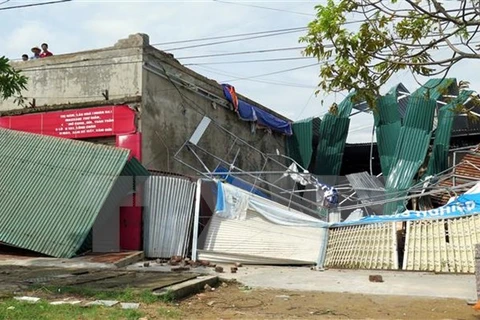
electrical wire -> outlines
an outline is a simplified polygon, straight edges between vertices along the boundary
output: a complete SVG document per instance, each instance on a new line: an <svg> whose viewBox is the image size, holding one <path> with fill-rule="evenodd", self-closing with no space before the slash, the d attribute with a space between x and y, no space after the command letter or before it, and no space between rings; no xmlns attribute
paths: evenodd
<svg viewBox="0 0 480 320"><path fill-rule="evenodd" d="M234 55L253 54L259 53L276 52L285 51L298 50L305 49L304 45L298 47L287 47L283 48L265 49L256 50L248 51L233 52L225 53L214 54L202 55L192 56L180 57L176 58L177 60L188 59L207 58L211 57L228 56Z"/></svg>
<svg viewBox="0 0 480 320"><path fill-rule="evenodd" d="M43 2L28 4L14 6L4 7L0 8L0 11L5 10L15 9L31 7L47 5L56 4L67 2L71 2L73 0L59 0L57 1Z"/></svg>
<svg viewBox="0 0 480 320"><path fill-rule="evenodd" d="M280 81L274 81L254 79L244 79L247 81L277 85L291 87L304 88L311 89L318 88L315 86L309 86L297 83L286 82ZM207 71L214 74L226 76L231 77L245 77L244 75L240 75L236 74L223 72L220 70L211 67L201 66L196 66L199 68ZM224 81L219 81L222 82Z"/></svg>
<svg viewBox="0 0 480 320"><path fill-rule="evenodd" d="M215 45L229 43L241 41L257 39L261 38L270 37L288 34L296 33L301 31L306 30L306 28L302 30L296 30L280 32L269 34L264 35L260 35L238 39L227 40L223 41L213 42L195 45L186 46L182 47L170 48L165 49L165 51L171 51L187 49L202 47Z"/></svg>
<svg viewBox="0 0 480 320"><path fill-rule="evenodd" d="M286 57L282 58L261 59L251 60L222 61L210 62L190 63L187 63L183 65L185 66L202 65L207 65L228 64L235 64L248 63L269 62L289 61L298 60L307 60L316 59L316 57Z"/></svg>
<svg viewBox="0 0 480 320"><path fill-rule="evenodd" d="M249 7L257 8L262 9L288 13L300 15L309 16L317 16L314 14L306 13L294 11L283 9L274 8L261 6L248 4L242 3L231 2L227 1L219 0L212 0L215 2L227 4L242 6Z"/></svg>
<svg viewBox="0 0 480 320"><path fill-rule="evenodd" d="M234 78L226 80L224 81L226 82L230 82L240 80L254 79L255 78L267 76L272 75L279 74L292 71L308 68L313 66L317 66L321 63L319 61L318 63L310 64L302 66L291 68L281 70L273 72L246 77ZM326 60L325 62L326 62L330 60Z"/></svg>
<svg viewBox="0 0 480 320"><path fill-rule="evenodd" d="M210 40L214 40L230 38L245 36L258 35L270 33L275 33L279 32L299 30L299 31L308 29L306 28L308 27L301 26L303 27L295 27L282 29L278 29L263 31L252 32L246 33L237 34L222 36L208 37L193 39L182 40L166 42L163 42L151 44L152 46L156 46L172 44L176 44L194 42Z"/></svg>

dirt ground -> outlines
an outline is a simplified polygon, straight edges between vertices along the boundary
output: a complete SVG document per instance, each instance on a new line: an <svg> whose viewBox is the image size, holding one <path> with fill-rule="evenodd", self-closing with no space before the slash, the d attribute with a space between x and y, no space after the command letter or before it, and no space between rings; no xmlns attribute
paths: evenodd
<svg viewBox="0 0 480 320"><path fill-rule="evenodd" d="M238 284L228 284L215 289L215 291L205 292L181 301L177 307L181 310L182 318L213 319L229 319L238 318L261 319L301 319L305 318L312 319L480 319L480 311L476 311L464 301L452 299L434 299L407 297L347 294L341 293L321 293L268 290L261 290L245 288Z"/></svg>
<svg viewBox="0 0 480 320"><path fill-rule="evenodd" d="M235 318L254 319L466 319L480 319L480 311L476 311L463 300L353 294L255 289L248 288L237 282L224 282L216 288L207 290L180 301L168 302L160 301L151 294L144 296L136 294L124 288L125 282L119 287L110 282L125 278L112 275L107 271L101 271L84 274L80 273L70 282L71 277L64 278L66 270L30 268L0 268L0 319L31 319L32 313L38 319L130 319L134 320L169 319L231 319ZM90 301L102 298L96 293L89 297L82 295L87 293L89 288L102 287L101 293L106 294L103 289L110 286L117 287L108 297L121 302L140 302L139 310L124 311L118 306L111 308L87 309L77 306L59 308L48 305L48 301L53 301L63 298L75 298L86 301ZM126 278L129 285L139 284L142 290L154 286L158 286L160 280L175 283L180 275L164 275L165 279L156 279L146 282L144 287L142 280L150 280L142 273L135 279ZM41 297L46 302L42 305L27 305L14 302L10 297L15 291L15 295L25 295ZM43 288L39 284L53 286L75 285L77 293ZM15 310L6 310L11 307L15 304ZM99 286L102 282L106 286Z"/></svg>

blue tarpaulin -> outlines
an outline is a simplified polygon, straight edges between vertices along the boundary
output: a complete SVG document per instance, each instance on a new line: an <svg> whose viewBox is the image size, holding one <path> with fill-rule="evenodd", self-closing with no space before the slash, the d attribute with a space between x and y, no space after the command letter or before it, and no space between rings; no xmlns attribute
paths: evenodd
<svg viewBox="0 0 480 320"><path fill-rule="evenodd" d="M223 175L216 175L216 177L223 179L228 183L239 188L257 195L268 199L269 197L264 193L250 184L241 180L230 175L228 175L228 170L225 168L220 166L213 172L218 173L226 173Z"/></svg>
<svg viewBox="0 0 480 320"><path fill-rule="evenodd" d="M352 225L380 223L390 222L409 221L429 219L436 219L457 218L474 214L480 214L480 193L474 193L472 194L463 194L453 201L444 206L435 209L424 211L410 211L408 210L402 213L392 215L374 216L365 217L359 220L346 222L336 223L331 226L338 227Z"/></svg>
<svg viewBox="0 0 480 320"><path fill-rule="evenodd" d="M249 121L256 122L260 125L268 128L274 131L289 135L293 134L292 128L292 124L288 121L281 119L266 111L258 107L254 106L243 100L238 99L238 108L237 112L240 118L245 121ZM231 92L228 90L231 86L227 84L222 85L225 97L230 103L234 104L234 99Z"/></svg>

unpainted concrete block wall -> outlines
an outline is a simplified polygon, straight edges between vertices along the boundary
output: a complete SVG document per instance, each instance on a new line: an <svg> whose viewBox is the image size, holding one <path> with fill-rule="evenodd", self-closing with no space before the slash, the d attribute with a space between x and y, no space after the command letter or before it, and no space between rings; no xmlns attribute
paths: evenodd
<svg viewBox="0 0 480 320"><path fill-rule="evenodd" d="M238 149L230 150L236 137L243 139L256 148L266 153L276 153L277 148L283 155L285 148L285 136L276 133L272 134L258 128L254 134L250 123L239 119L235 112L219 105L213 105L212 101L179 85L175 86L170 79L166 79L153 72L144 69L141 121L141 125L143 137L143 162L148 168L185 174L196 174L195 171L175 160L174 155L190 137L202 119L204 114L228 131L233 132L233 137L212 122L200 141L199 146L227 161L233 161ZM183 67L179 65L171 58L162 59L154 54L147 54L145 58L146 63L159 66L158 68L176 76L220 97L224 97L220 85L213 86L182 71ZM259 153L254 152L250 149L242 147L235 164L244 170L254 171L269 170L281 170L280 166L270 163L263 169L264 160ZM184 161L198 168L203 168L193 154L186 149L178 155ZM198 153L210 169L214 168L220 163L212 157L206 156L201 152ZM279 176L270 178L275 180Z"/></svg>
<svg viewBox="0 0 480 320"><path fill-rule="evenodd" d="M142 47L111 47L105 49L53 56L47 58L27 61L15 62L11 65L16 69L21 70L24 75L28 77L27 89L21 93L30 104L35 98L35 106L81 103L105 99L101 93L108 89L109 99L117 99L127 97L140 96L142 84ZM0 111L7 111L22 108L12 98L0 102Z"/></svg>

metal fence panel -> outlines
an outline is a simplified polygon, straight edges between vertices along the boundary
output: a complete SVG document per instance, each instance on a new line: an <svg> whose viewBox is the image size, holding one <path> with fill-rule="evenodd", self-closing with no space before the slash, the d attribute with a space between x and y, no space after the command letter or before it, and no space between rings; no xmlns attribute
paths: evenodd
<svg viewBox="0 0 480 320"><path fill-rule="evenodd" d="M361 269L398 269L398 259L396 229L395 223L384 223L334 228L330 229L327 250L327 254L325 263L325 267L336 268Z"/></svg>
<svg viewBox="0 0 480 320"><path fill-rule="evenodd" d="M412 221L407 223L405 250L403 265L403 269L410 270L461 273L475 273L475 244L480 243L480 215L473 215L467 217L452 219L434 220Z"/></svg>
<svg viewBox="0 0 480 320"><path fill-rule="evenodd" d="M175 255L186 256L189 245L189 241L192 228L192 221L196 183L182 178L162 176L152 176L148 178L145 188L144 232L144 245L145 255L150 258L166 258Z"/></svg>

